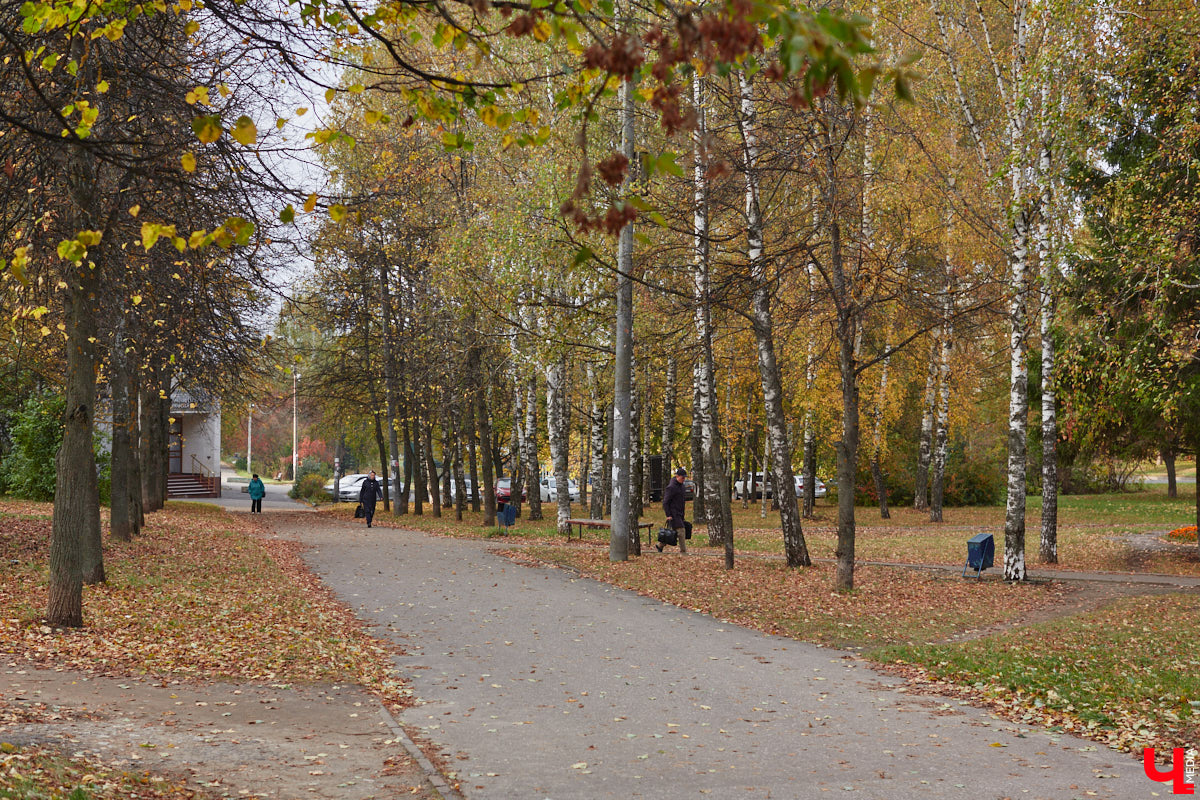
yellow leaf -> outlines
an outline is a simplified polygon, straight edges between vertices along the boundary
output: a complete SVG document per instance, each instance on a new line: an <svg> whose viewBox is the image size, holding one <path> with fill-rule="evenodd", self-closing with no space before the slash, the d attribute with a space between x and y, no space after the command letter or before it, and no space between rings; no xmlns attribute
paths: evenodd
<svg viewBox="0 0 1200 800"><path fill-rule="evenodd" d="M329 210L329 215L334 222L341 222L349 211L343 204L333 204Z"/></svg>
<svg viewBox="0 0 1200 800"><path fill-rule="evenodd" d="M194 20L189 20L185 25L185 35L190 36L198 31L200 26L198 22Z"/></svg>
<svg viewBox="0 0 1200 800"><path fill-rule="evenodd" d="M304 204L303 208L306 213L311 213L315 208L318 201L318 196L314 193L309 195Z"/></svg>
<svg viewBox="0 0 1200 800"><path fill-rule="evenodd" d="M108 81L102 80L96 84L96 88L97 92L102 94L107 92L110 87Z"/></svg>
<svg viewBox="0 0 1200 800"><path fill-rule="evenodd" d="M134 306L140 305L142 301L142 295L135 295L130 299Z"/></svg>
<svg viewBox="0 0 1200 800"><path fill-rule="evenodd" d="M243 145L248 147L253 145L256 141L257 137L257 130L253 121L247 116L244 115L239 118L230 132L234 139Z"/></svg>
<svg viewBox="0 0 1200 800"><path fill-rule="evenodd" d="M196 167L196 158L190 151L181 156L181 163L182 167L186 172L191 173L195 171Z"/></svg>
<svg viewBox="0 0 1200 800"><path fill-rule="evenodd" d="M140 205L133 205L129 210L129 212L132 217L136 218L140 212Z"/></svg>

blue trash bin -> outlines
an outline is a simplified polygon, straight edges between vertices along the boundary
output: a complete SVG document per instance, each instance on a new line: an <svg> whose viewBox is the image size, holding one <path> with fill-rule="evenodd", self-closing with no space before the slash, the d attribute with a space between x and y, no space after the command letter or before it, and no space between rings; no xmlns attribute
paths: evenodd
<svg viewBox="0 0 1200 800"><path fill-rule="evenodd" d="M970 538L967 543L967 560L963 573L964 578L969 568L977 569L977 578L981 578L982 569L992 568L994 561L995 546L992 534L983 533Z"/></svg>
<svg viewBox="0 0 1200 800"><path fill-rule="evenodd" d="M515 524L516 516L516 506L511 504L506 504L498 515L500 524L507 529Z"/></svg>

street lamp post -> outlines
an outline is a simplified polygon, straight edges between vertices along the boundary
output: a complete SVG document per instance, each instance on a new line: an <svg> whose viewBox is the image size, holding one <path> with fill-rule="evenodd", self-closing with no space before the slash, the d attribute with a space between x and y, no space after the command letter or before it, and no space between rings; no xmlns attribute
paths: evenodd
<svg viewBox="0 0 1200 800"><path fill-rule="evenodd" d="M253 410L256 404L250 403L248 406L248 423L246 468L248 473L253 474L252 467L252 432Z"/></svg>
<svg viewBox="0 0 1200 800"><path fill-rule="evenodd" d="M293 454L292 458L293 466L293 481L297 480L298 472L298 439L297 435L298 431L297 418L297 388L300 375L298 371L293 367L293 439Z"/></svg>

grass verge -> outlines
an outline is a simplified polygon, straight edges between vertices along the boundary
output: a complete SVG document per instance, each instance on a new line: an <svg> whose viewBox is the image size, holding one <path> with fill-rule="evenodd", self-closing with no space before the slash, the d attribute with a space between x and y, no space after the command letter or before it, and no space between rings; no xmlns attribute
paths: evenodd
<svg viewBox="0 0 1200 800"><path fill-rule="evenodd" d="M877 660L914 669L908 674L926 685L967 696L1023 721L1034 721L1105 742L1114 747L1139 754L1145 746L1163 748L1191 746L1200 739L1200 670L1194 643L1200 638L1200 598L1192 593L1119 599L1102 609L972 641L943 645L907 645L888 647L872 654Z"/></svg>

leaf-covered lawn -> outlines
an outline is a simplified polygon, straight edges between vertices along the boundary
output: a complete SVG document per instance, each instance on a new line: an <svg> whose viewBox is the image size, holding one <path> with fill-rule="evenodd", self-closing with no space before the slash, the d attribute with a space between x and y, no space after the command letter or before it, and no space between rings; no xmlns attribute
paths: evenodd
<svg viewBox="0 0 1200 800"><path fill-rule="evenodd" d="M1186 548L1135 548L1129 538L1147 533L1154 539L1193 517L1194 509L1189 498L1168 499L1164 490L1147 492L1064 497L1058 536L1059 563L1053 566L1036 563L1040 530L1037 504L1041 499L1030 497L1032 509L1027 521L1026 557L1029 568L1077 571L1158 572L1167 574L1200 576L1200 556ZM1004 508L997 507L946 508L943 524L929 523L927 514L904 507L892 509L892 520L880 520L877 508L857 508L856 556L858 560L918 564L962 565L965 561L967 539L981 532L991 532L996 537L998 565L1002 560ZM742 553L783 554L783 545L778 513L769 510L764 520L757 505L744 509L734 502L735 549ZM455 521L453 509L444 509L442 518L435 518L426 507L426 514L395 516L380 509L374 524L410 528L440 535L460 537L501 536L499 529L482 527L482 513L466 512L462 523ZM804 534L813 558L833 559L836 548L836 511L824 499L818 504L816 518L803 523ZM564 541L556 531L554 506L545 505L543 521L520 519L505 537L513 542ZM608 542L607 529L584 529L583 540L594 543ZM350 520L354 504L338 504L322 512ZM707 544L707 528L697 525L694 541L700 546ZM642 522L660 523L653 507L642 517ZM577 504L572 510L573 516L588 516Z"/></svg>
<svg viewBox="0 0 1200 800"><path fill-rule="evenodd" d="M18 747L0 743L0 798L19 798L23 800L50 800L60 798L64 800L198 800L212 796L186 787L185 781L110 768L82 756L66 758L52 751L36 747Z"/></svg>
<svg viewBox="0 0 1200 800"><path fill-rule="evenodd" d="M1184 746L1200 740L1200 725L1193 702L1200 706L1200 659L1195 647L1200 638L1200 597L1192 593L1119 599L1103 609L973 641L946 645L890 647L876 654L878 659L918 666L920 680L946 683L1019 719L1053 725L1108 742L1112 746L1138 753L1144 745L1165 748Z"/></svg>
<svg viewBox="0 0 1200 800"><path fill-rule="evenodd" d="M865 567L856 570L854 593L833 593L833 565L822 564L802 570L788 569L781 561L744 557L732 572L724 570L723 560L698 554L654 553L624 562L610 562L606 548L532 546L511 555L572 568L585 575L761 631L834 646L876 646L890 643L931 641L1015 619L1035 609L1059 601L1065 590L1054 584L1011 585L993 581L981 582L897 568Z"/></svg>
<svg viewBox="0 0 1200 800"><path fill-rule="evenodd" d="M49 505L39 504L41 513L31 513L31 504L0 501L0 557L7 566L0 575L0 650L23 661L78 670L205 679L291 682L314 681L351 681L377 689L387 700L402 701L406 690L390 678L385 651L364 632L360 624L303 567L294 544L261 537L257 521L210 506L170 503L165 510L148 516L146 530L130 544L105 541L106 585L84 588L85 628L57 632L40 623L47 599L47 555L50 532Z"/></svg>

